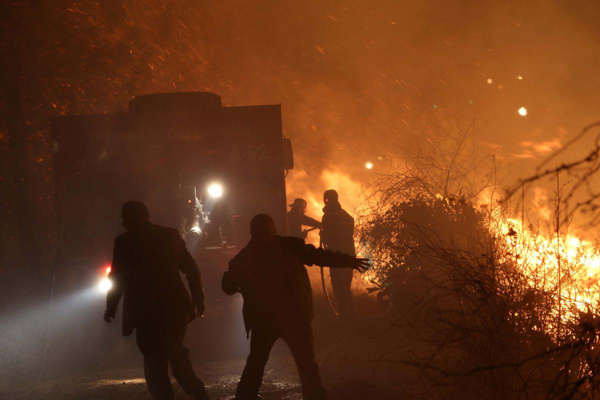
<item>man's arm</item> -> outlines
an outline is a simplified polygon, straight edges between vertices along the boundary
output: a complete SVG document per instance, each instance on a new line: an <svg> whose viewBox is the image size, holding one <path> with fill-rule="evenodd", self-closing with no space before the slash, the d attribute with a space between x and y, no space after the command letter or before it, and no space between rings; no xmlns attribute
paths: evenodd
<svg viewBox="0 0 600 400"><path fill-rule="evenodd" d="M229 262L229 266L228 271L224 272L221 284L222 289L226 294L231 295L241 291L241 287L245 278L245 261L244 263L245 255L245 248Z"/></svg>
<svg viewBox="0 0 600 400"><path fill-rule="evenodd" d="M224 292L228 295L232 295L240 291L240 285L239 283L231 273L230 271L225 271L222 278L221 285L223 292Z"/></svg>
<svg viewBox="0 0 600 400"><path fill-rule="evenodd" d="M111 288L107 291L107 307L104 316L104 320L110 323L115 317L117 310L118 304L122 296L123 291L124 271L124 261L122 253L122 247L117 237L114 242L113 255L113 260L111 266L111 271L108 276L108 278L112 284Z"/></svg>
<svg viewBox="0 0 600 400"><path fill-rule="evenodd" d="M174 238L179 261L178 259L178 268L186 277L191 293L192 301L195 313L198 316L203 316L205 308L204 305L204 295L201 277L198 266L189 252L184 241L179 234L179 232L174 232Z"/></svg>
<svg viewBox="0 0 600 400"><path fill-rule="evenodd" d="M305 215L303 215L302 220L302 225L309 226L313 228L321 228L322 224L318 221L317 220Z"/></svg>
<svg viewBox="0 0 600 400"><path fill-rule="evenodd" d="M349 255L320 248L316 248L312 245L308 244L304 244L298 248L299 255L302 263L306 265L311 265L326 266L332 268L353 268L360 272L363 272L368 269L368 260L363 258L359 258Z"/></svg>

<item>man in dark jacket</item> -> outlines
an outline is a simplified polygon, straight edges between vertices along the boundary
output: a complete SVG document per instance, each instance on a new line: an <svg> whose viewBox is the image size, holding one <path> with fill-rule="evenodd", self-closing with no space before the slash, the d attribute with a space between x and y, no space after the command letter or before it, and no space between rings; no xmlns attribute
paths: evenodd
<svg viewBox="0 0 600 400"><path fill-rule="evenodd" d="M315 358L311 325L313 312L311 287L305 265L325 265L335 268L355 269L362 271L366 269L366 260L322 249L317 249L298 238L277 236L273 219L266 214L260 214L251 219L251 241L229 262L229 270L223 275L222 288L229 296L240 291L244 297L243 315L247 333L251 333L250 353L236 392L236 400L253 400L257 398L267 361L272 347L278 338L282 338L290 348L298 369L304 399L325 399L327 396L320 379L318 367Z"/></svg>
<svg viewBox="0 0 600 400"><path fill-rule="evenodd" d="M188 322L204 313L204 298L200 273L177 230L152 224L146 207L142 202L128 201L122 208L123 225L128 231L117 237L114 244L113 261L109 278L113 285L107 296L107 308L103 318L110 323L115 316L120 298L124 296L123 309L123 335L128 336L136 329L136 342L144 357L144 370L148 389L154 399L173 399L173 392L168 373L169 361L174 376L182 388L197 399L208 399L203 382L195 376L186 348L182 345ZM191 299L180 277L180 272L185 273L191 292Z"/></svg>
<svg viewBox="0 0 600 400"><path fill-rule="evenodd" d="M337 192L331 189L324 192L324 202L321 237L322 244L325 249L342 252L346 254L355 255L354 238L354 218L347 213L340 205ZM353 270L349 269L330 269L331 282L334 296L338 304L340 317L346 319L352 315L352 301L351 284L353 277Z"/></svg>
<svg viewBox="0 0 600 400"><path fill-rule="evenodd" d="M307 226L316 229L320 229L322 224L318 221L306 215L307 203L303 198L296 198L290 206L290 211L288 211L288 224L289 236L306 239L307 235L307 231L302 230L302 226Z"/></svg>

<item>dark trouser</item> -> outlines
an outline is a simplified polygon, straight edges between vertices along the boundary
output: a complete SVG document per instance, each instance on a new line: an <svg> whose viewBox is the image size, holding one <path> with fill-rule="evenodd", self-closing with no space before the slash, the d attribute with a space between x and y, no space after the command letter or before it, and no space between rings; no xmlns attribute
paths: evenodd
<svg viewBox="0 0 600 400"><path fill-rule="evenodd" d="M162 318L152 317L136 326L136 338L137 344L144 357L144 369L147 386L153 398L157 400L170 400L174 398L173 390L168 373L168 363L170 362L173 376L188 395L203 395L205 391L204 384L194 373L187 349L182 345L186 330L187 321L181 321L177 323L166 324Z"/></svg>
<svg viewBox="0 0 600 400"><path fill-rule="evenodd" d="M334 296L338 304L340 317L343 318L351 317L353 313L353 305L351 289L351 284L353 277L353 269L347 268L330 268L331 282Z"/></svg>
<svg viewBox="0 0 600 400"><path fill-rule="evenodd" d="M318 365L315 360L312 331L310 323L300 323L294 328L282 332L274 328L256 328L251 331L250 352L236 392L236 400L256 400L262 382L265 366L268 360L270 352L276 340L281 337L290 348L297 367L302 386L303 399L318 400L326 399L327 395L321 382Z"/></svg>

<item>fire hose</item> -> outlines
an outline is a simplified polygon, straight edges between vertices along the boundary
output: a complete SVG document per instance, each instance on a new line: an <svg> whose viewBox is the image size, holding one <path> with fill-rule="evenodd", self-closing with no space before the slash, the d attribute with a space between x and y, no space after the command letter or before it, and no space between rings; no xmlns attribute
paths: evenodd
<svg viewBox="0 0 600 400"><path fill-rule="evenodd" d="M328 303L329 307L332 312L336 318L339 314L335 309L332 302L327 290L326 285L324 273L324 267L322 266L321 265L320 270L321 280L323 292L326 299ZM319 246L319 248L323 248L323 244L321 239L320 241Z"/></svg>

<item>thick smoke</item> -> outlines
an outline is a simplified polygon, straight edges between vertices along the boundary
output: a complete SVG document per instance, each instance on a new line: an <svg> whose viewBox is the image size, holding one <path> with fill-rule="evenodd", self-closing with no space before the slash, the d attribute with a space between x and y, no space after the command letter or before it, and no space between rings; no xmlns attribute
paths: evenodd
<svg viewBox="0 0 600 400"><path fill-rule="evenodd" d="M318 194L332 184L323 180L324 170L337 171L361 183L369 181L374 173L387 172L390 157L410 157L416 143L435 140L435 132L463 127L475 119L479 128L477 150L494 154L511 169L510 178L520 176L595 118L594 111L598 81L595 76L600 54L599 6L591 0L574 5L568 2L387 1L383 2L311 1L306 2L228 1L214 3L144 2L123 1L121 8L93 7L86 3L65 11L74 21L92 17L100 21L118 15L113 25L106 25L97 39L118 55L111 70L94 72L110 82L105 95L87 90L88 77L77 70L84 91L82 104L104 104L112 109L123 106L126 95L179 90L209 90L221 95L226 105L283 103L284 133L294 141L297 169L290 174L290 197L307 194L306 189L312 188ZM364 170L365 161L376 163L372 172ZM523 118L516 110L524 106L529 114ZM342 196L348 207L356 200Z"/></svg>
<svg viewBox="0 0 600 400"><path fill-rule="evenodd" d="M600 43L597 19L600 9L590 1L575 6L567 2L376 2L347 2L331 1L296 4L241 3L209 9L221 23L214 32L212 70L218 70L221 81L213 86L231 104L278 102L283 104L285 132L295 141L298 167L322 185L322 169L336 167L361 180L366 179L363 162L381 156L407 156L413 140L427 140L429 132L467 124L475 117L481 126L479 137L482 148L512 163L530 166L528 160L538 160L594 119L594 77ZM521 107L527 107L528 115L524 118L516 112Z"/></svg>
<svg viewBox="0 0 600 400"><path fill-rule="evenodd" d="M36 127L49 115L116 111L124 108L133 95L168 91L209 90L221 95L225 105L282 103L285 134L294 141L297 168L290 174L290 197L306 195L303 181L318 194L331 183L322 181L323 170L338 171L363 184L375 173L387 172L389 157L409 157L415 143L431 140L433 132L464 126L475 118L480 128L477 136L481 152L493 153L511 169L510 178L526 173L543 157L596 118L597 66L600 56L600 7L597 2L489 1L310 1L298 2L238 1L203 2L140 2L124 0L107 2L75 1L58 5L14 3L7 22L24 32L9 31L5 41L21 43L20 68L22 100L26 118ZM37 160L35 174L47 174L50 147L32 136L32 157ZM363 168L366 161L376 163L372 172ZM516 113L521 106L529 111L525 118ZM342 198L348 208L355 200Z"/></svg>

